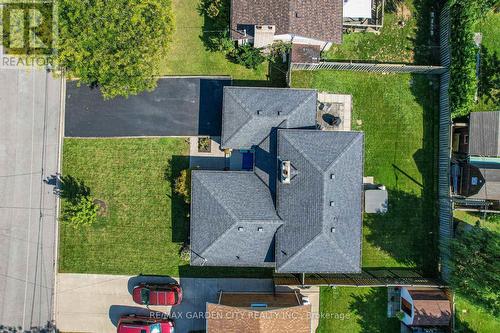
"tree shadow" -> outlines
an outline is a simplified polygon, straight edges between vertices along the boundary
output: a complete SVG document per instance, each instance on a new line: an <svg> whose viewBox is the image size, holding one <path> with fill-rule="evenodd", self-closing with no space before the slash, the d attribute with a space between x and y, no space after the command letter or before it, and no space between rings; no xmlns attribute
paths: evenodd
<svg viewBox="0 0 500 333"><path fill-rule="evenodd" d="M127 286L129 293L132 295L134 288L138 285L142 283L149 284L166 284L170 283L174 284L178 282L170 276L154 275L139 275L137 276L131 277L128 281Z"/></svg>
<svg viewBox="0 0 500 333"><path fill-rule="evenodd" d="M75 204L83 197L89 196L91 192L89 187L85 185L84 181L76 178L70 175L61 176L59 180L59 196L64 199L73 204Z"/></svg>
<svg viewBox="0 0 500 333"><path fill-rule="evenodd" d="M112 305L109 310L108 316L110 320L114 326L118 326L121 317L129 315L133 315L145 317L150 317L150 312L147 308L139 307L120 305Z"/></svg>
<svg viewBox="0 0 500 333"><path fill-rule="evenodd" d="M382 333L399 332L400 328L400 323L398 319L394 318L387 318L387 303L388 301L386 288L371 288L368 293L352 295L354 301L349 304L349 310L358 316L359 316L358 323L361 327L361 332L365 333Z"/></svg>
<svg viewBox="0 0 500 333"><path fill-rule="evenodd" d="M273 277L273 269L269 268L256 268L234 267L222 267L202 266L198 266L184 265L179 267L179 274L181 278L187 278L191 277L202 278L261 278L269 278L269 279Z"/></svg>
<svg viewBox="0 0 500 333"><path fill-rule="evenodd" d="M440 2L433 0L414 0L413 3L415 8L416 26L416 33L414 41L414 62L419 65L435 65L439 64L439 57L440 53L439 42L438 20L441 9ZM431 18L431 13L434 13L434 19ZM431 20L432 22L433 31L431 31Z"/></svg>
<svg viewBox="0 0 500 333"><path fill-rule="evenodd" d="M174 190L174 186L176 179L180 176L181 171L189 168L189 156L173 155L164 171L164 179L171 184L171 194L165 194L171 200L171 207L172 237L172 241L178 243L187 243L189 240L189 206L181 195L177 194Z"/></svg>

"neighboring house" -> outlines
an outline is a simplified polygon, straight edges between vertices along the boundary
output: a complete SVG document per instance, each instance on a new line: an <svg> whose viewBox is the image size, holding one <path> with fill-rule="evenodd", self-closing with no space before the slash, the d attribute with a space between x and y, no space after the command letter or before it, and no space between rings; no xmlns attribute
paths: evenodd
<svg viewBox="0 0 500 333"><path fill-rule="evenodd" d="M452 181L453 193L458 204L469 206L487 207L490 209L498 209L500 204L500 111L493 112L474 112L470 114L468 122L456 122L453 127L453 152Z"/></svg>
<svg viewBox="0 0 500 333"><path fill-rule="evenodd" d="M430 332L434 333L449 332L452 314L451 303L445 291L435 288L409 288L403 287L401 290L401 310L404 314L402 322L406 329L401 332Z"/></svg>
<svg viewBox="0 0 500 333"><path fill-rule="evenodd" d="M343 0L231 0L231 26L232 38L241 42L250 42L256 47L265 47L278 40L302 44L320 45L322 50L328 49L333 44L338 44L342 43L343 23Z"/></svg>
<svg viewBox="0 0 500 333"><path fill-rule="evenodd" d="M258 293L228 293L220 291L219 296L219 301L217 304L211 303L207 303L207 333L226 333L230 332L247 333L307 333L311 332L311 305L304 305L302 301L302 296L298 293L276 293L272 294Z"/></svg>
<svg viewBox="0 0 500 333"><path fill-rule="evenodd" d="M362 205L364 136L361 132L317 130L317 92L313 90L265 88L224 87L221 148L234 158L242 155L248 157L238 160L251 165L235 171L212 171L196 170L192 172L191 225L191 266L209 266L271 267L280 273L359 273L361 269Z"/></svg>

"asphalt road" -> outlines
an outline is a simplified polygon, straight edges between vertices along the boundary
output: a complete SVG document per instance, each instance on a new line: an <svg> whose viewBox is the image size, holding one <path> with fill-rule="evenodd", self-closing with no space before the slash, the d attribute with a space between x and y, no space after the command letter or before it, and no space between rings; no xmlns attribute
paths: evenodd
<svg viewBox="0 0 500 333"><path fill-rule="evenodd" d="M68 82L67 86L65 114L65 137L100 137L187 136L221 136L223 87L231 84L231 80L227 78L197 77L171 77L159 79L157 88L151 92L146 92L127 98L119 97L108 100L103 99L98 88L92 89L84 85L79 86L77 81Z"/></svg>
<svg viewBox="0 0 500 333"><path fill-rule="evenodd" d="M60 98L61 80L54 79L43 70L36 70L0 67L0 325L13 326L22 326L25 330L34 327L43 327L53 316L54 257L55 253L56 217L57 198L53 194L53 186L42 181L57 172L59 148Z"/></svg>

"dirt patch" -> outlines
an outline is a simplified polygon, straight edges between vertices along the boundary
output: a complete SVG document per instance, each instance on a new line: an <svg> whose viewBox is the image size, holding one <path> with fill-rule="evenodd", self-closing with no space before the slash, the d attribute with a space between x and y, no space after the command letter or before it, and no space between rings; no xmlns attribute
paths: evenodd
<svg viewBox="0 0 500 333"><path fill-rule="evenodd" d="M411 19L412 17L412 13L408 6L404 3L399 3L396 7L396 12L398 19L403 21L405 22Z"/></svg>
<svg viewBox="0 0 500 333"><path fill-rule="evenodd" d="M108 212L107 203L106 205L105 201L98 199L94 199L93 202L95 204L99 207L98 214L100 216L106 216Z"/></svg>

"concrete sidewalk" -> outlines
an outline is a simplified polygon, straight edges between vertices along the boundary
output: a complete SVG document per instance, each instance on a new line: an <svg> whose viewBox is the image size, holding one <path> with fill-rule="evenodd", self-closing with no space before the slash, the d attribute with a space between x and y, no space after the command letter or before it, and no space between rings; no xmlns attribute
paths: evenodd
<svg viewBox="0 0 500 333"><path fill-rule="evenodd" d="M168 313L173 317L176 325L176 332L182 333L205 329L205 320L201 314L206 312L206 302L218 302L217 295L219 290L232 291L262 291L273 292L272 279L244 279L188 278L177 279L183 288L183 300L180 306L173 307L152 307L148 309L133 302L131 292L134 286L143 281L170 282L175 280L167 277L123 276L87 274L58 274L57 281L57 294L56 325L59 330L65 332L97 332L101 333L116 332L116 324L121 315L133 313L149 316L151 311L156 311Z"/></svg>
<svg viewBox="0 0 500 333"><path fill-rule="evenodd" d="M58 171L60 139L61 91L61 79L56 79L44 70L25 68L0 66L0 254L0 325L22 327L27 330L33 327L42 327L52 320L53 312L53 290L55 271L55 259L57 198L53 193L55 183L43 181Z"/></svg>

